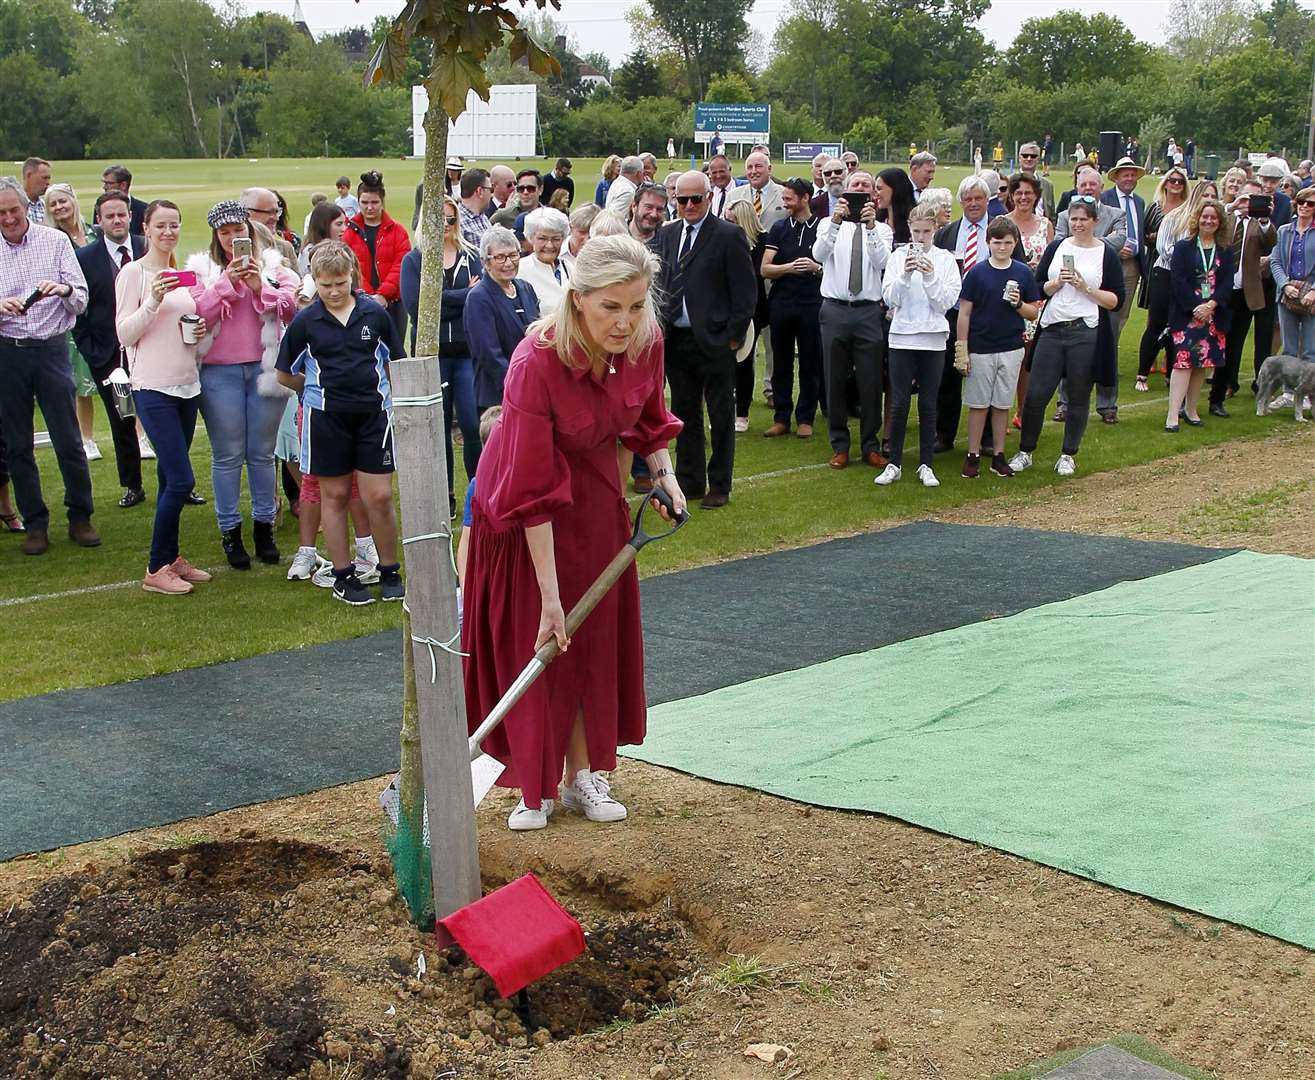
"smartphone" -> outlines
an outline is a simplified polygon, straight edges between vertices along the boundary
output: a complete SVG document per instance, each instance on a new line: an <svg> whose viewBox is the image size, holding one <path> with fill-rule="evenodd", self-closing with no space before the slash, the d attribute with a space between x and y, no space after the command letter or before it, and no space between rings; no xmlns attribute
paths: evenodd
<svg viewBox="0 0 1315 1080"><path fill-rule="evenodd" d="M1258 218L1268 218L1272 212L1273 202L1272 196L1268 194L1252 194L1249 198L1249 215Z"/></svg>
<svg viewBox="0 0 1315 1080"><path fill-rule="evenodd" d="M843 192L842 196L848 204L849 220L858 222L864 206L871 200L867 192Z"/></svg>
<svg viewBox="0 0 1315 1080"><path fill-rule="evenodd" d="M908 245L908 259L919 259L923 254L923 248L922 244L918 242L910 241Z"/></svg>
<svg viewBox="0 0 1315 1080"><path fill-rule="evenodd" d="M1063 262L1063 269L1071 273L1074 271L1075 267L1074 257L1070 254L1066 254L1062 256Z"/></svg>
<svg viewBox="0 0 1315 1080"><path fill-rule="evenodd" d="M26 314L30 309L38 300L42 299L43 294L39 290L35 290L25 298L20 313Z"/></svg>
<svg viewBox="0 0 1315 1080"><path fill-rule="evenodd" d="M232 259L235 261L245 260L249 262L253 256L253 251L252 240L248 237L237 237L233 239L232 250Z"/></svg>
<svg viewBox="0 0 1315 1080"><path fill-rule="evenodd" d="M195 272L188 270L171 270L166 272L170 273L176 280L181 287L191 287L197 285L197 277Z"/></svg>

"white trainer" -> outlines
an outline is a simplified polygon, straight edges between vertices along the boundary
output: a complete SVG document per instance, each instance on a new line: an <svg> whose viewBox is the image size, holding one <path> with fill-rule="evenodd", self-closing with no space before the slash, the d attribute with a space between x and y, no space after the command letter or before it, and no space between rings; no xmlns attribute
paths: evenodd
<svg viewBox="0 0 1315 1080"><path fill-rule="evenodd" d="M378 569L379 557L372 536L358 538L355 543L356 554L353 561L356 569L357 578L364 584L374 584L381 578Z"/></svg>
<svg viewBox="0 0 1315 1080"><path fill-rule="evenodd" d="M553 802L550 798L542 800L540 809L529 809L522 798L508 818L508 826L511 831L531 831L544 829L553 811Z"/></svg>
<svg viewBox="0 0 1315 1080"><path fill-rule="evenodd" d="M1267 408L1271 411L1290 408L1294 405L1294 394L1289 391L1285 391L1270 401Z"/></svg>
<svg viewBox="0 0 1315 1080"><path fill-rule="evenodd" d="M377 562L370 562L358 556L353 561L357 578L363 585L377 583L381 576L377 568ZM313 584L322 588L332 588L335 580L331 561L325 560L322 566L314 572L311 578Z"/></svg>
<svg viewBox="0 0 1315 1080"><path fill-rule="evenodd" d="M887 486L901 479L902 475L902 470L900 466L888 463L883 470L874 480L874 484L881 486Z"/></svg>
<svg viewBox="0 0 1315 1080"><path fill-rule="evenodd" d="M1010 468L1016 472L1020 472L1032 466L1033 460L1031 453L1019 450L1009 462Z"/></svg>
<svg viewBox="0 0 1315 1080"><path fill-rule="evenodd" d="M139 432L139 449L140 457L144 460L156 459L156 454L149 440L143 432Z"/></svg>
<svg viewBox="0 0 1315 1080"><path fill-rule="evenodd" d="M94 439L89 438L83 440L84 454L88 462L102 459L103 455Z"/></svg>
<svg viewBox="0 0 1315 1080"><path fill-rule="evenodd" d="M736 433L745 433L749 431L749 417L739 417L737 416L734 424Z"/></svg>
<svg viewBox="0 0 1315 1080"><path fill-rule="evenodd" d="M940 486L940 483L931 467L926 465L920 465L917 471L918 478L925 487L933 488Z"/></svg>
<svg viewBox="0 0 1315 1080"><path fill-rule="evenodd" d="M287 574L287 581L302 581L311 579L312 575L324 565L328 565L326 560L321 557L314 546L298 548ZM329 585L332 585L330 565L330 578Z"/></svg>
<svg viewBox="0 0 1315 1080"><path fill-rule="evenodd" d="M570 785L561 789L561 800L564 807L577 813L581 813L589 820L597 822L616 822L626 818L628 810L611 796L609 791L601 790L589 769L579 771Z"/></svg>
<svg viewBox="0 0 1315 1080"><path fill-rule="evenodd" d="M1076 468L1076 464L1074 459L1071 455L1065 454L1061 454L1054 467L1056 473L1065 477L1074 475Z"/></svg>

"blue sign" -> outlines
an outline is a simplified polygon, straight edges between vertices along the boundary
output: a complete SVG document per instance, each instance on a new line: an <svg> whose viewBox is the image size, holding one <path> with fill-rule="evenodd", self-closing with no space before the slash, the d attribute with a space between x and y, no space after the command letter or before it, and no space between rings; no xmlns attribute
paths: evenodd
<svg viewBox="0 0 1315 1080"><path fill-rule="evenodd" d="M768 142L770 137L770 104L717 104L701 102L695 104L695 142L709 143L717 132L724 143L737 143Z"/></svg>
<svg viewBox="0 0 1315 1080"><path fill-rule="evenodd" d="M811 162L813 158L819 154L824 154L830 157L840 158L843 147L842 143L785 143L783 157L784 162Z"/></svg>

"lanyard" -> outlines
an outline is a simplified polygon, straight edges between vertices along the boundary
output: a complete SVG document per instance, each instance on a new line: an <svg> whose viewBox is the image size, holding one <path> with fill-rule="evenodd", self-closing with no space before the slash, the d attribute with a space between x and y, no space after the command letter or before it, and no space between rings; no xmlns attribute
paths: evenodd
<svg viewBox="0 0 1315 1080"><path fill-rule="evenodd" d="M1212 246L1208 260L1205 251L1198 237L1197 244L1203 267L1201 291L1203 300L1209 300L1212 295L1212 289L1209 282L1209 275L1213 268L1217 254L1217 246Z"/></svg>

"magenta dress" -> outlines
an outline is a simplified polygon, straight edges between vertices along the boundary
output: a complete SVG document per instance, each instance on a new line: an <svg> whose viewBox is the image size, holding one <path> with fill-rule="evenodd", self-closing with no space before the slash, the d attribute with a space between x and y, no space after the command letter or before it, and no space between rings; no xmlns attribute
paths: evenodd
<svg viewBox="0 0 1315 1080"><path fill-rule="evenodd" d="M541 611L540 595L524 528L551 521L562 610L567 613L630 537L631 519L619 476L617 441L640 456L665 448L683 427L665 404L662 340L658 335L642 355L616 362L616 370L597 379L585 368L568 368L551 348L528 336L513 353L505 381L502 416L481 453L472 508L473 531L467 557L462 640L468 727L472 733L533 656ZM537 808L543 798L556 798L568 738L577 714L582 708L592 769L614 769L617 746L642 743L647 728L638 578L632 565L577 632L567 652L556 660L484 743L484 749L507 766L498 784L520 789L527 807Z"/></svg>

